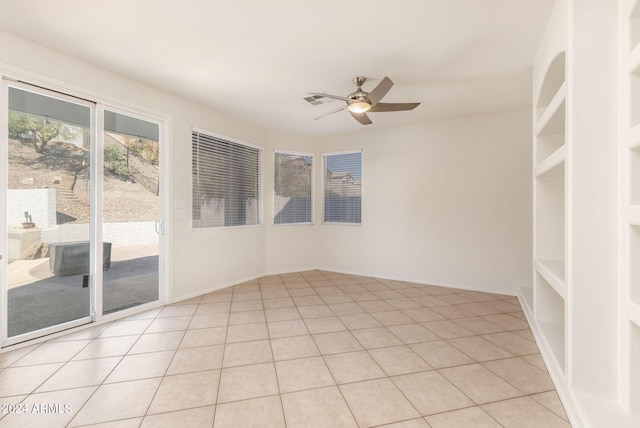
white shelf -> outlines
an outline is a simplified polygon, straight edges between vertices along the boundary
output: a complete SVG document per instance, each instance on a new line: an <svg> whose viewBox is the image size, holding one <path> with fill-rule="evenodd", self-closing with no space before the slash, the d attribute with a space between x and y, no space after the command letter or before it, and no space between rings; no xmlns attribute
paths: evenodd
<svg viewBox="0 0 640 428"><path fill-rule="evenodd" d="M564 300L567 297L565 281L565 264L564 260L536 259L535 262L535 269Z"/></svg>
<svg viewBox="0 0 640 428"><path fill-rule="evenodd" d="M545 347L551 351L550 353L556 361L552 361L562 373L565 374L565 331L564 324L540 321L537 324L542 334Z"/></svg>
<svg viewBox="0 0 640 428"><path fill-rule="evenodd" d="M565 162L566 156L566 146L563 145L537 164L534 170L534 177L540 177L547 174L552 175L556 174L558 175L564 173L564 169L558 168L560 166Z"/></svg>
<svg viewBox="0 0 640 428"><path fill-rule="evenodd" d="M536 125L534 133L536 136L557 134L564 133L565 125L565 113L564 109L566 98L566 81L560 87L542 115L541 116Z"/></svg>
<svg viewBox="0 0 640 428"><path fill-rule="evenodd" d="M632 150L640 148L640 123L630 128L626 131L625 140L627 148Z"/></svg>
<svg viewBox="0 0 640 428"><path fill-rule="evenodd" d="M627 56L626 63L626 68L629 73L637 73L640 68L640 44L637 44L631 51Z"/></svg>
<svg viewBox="0 0 640 428"><path fill-rule="evenodd" d="M626 314L628 319L640 330L640 303L629 300L626 306Z"/></svg>
<svg viewBox="0 0 640 428"><path fill-rule="evenodd" d="M640 226L640 205L628 205L623 212L625 212L624 217L626 223L633 226Z"/></svg>

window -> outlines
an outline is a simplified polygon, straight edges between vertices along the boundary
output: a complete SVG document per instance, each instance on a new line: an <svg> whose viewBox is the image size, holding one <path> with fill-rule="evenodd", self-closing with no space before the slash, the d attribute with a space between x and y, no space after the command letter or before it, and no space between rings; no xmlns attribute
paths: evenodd
<svg viewBox="0 0 640 428"><path fill-rule="evenodd" d="M300 154L277 151L274 154L274 224L298 224L303 223L310 224L312 220L312 165L313 157L309 154Z"/></svg>
<svg viewBox="0 0 640 428"><path fill-rule="evenodd" d="M353 151L328 154L323 155L324 205L324 223L344 223L361 224L361 188L362 184L361 169L362 151Z"/></svg>
<svg viewBox="0 0 640 428"><path fill-rule="evenodd" d="M192 204L193 212L192 223L194 228L203 228L252 225L261 224L261 191L260 175L262 150L249 144L210 134L203 131L193 130L192 135Z"/></svg>

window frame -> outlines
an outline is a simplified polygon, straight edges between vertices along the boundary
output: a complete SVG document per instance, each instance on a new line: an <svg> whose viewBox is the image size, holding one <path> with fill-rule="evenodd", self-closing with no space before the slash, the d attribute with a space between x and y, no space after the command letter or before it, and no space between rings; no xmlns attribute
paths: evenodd
<svg viewBox="0 0 640 428"><path fill-rule="evenodd" d="M190 221L192 231L205 231L231 229L261 227L264 225L264 197L263 193L264 155L264 148L258 145L246 142L246 141L204 129L193 126L191 132L191 164L192 178L194 173L193 168L194 164L193 151L193 142L194 134L198 133L202 135L230 143L240 145L257 150L258 154L258 167L257 178L258 182L257 191L258 206L257 213L257 220L256 224L229 225L219 226L206 226L198 227L194 226L194 213L192 208ZM190 199L193 208L195 187L192 179Z"/></svg>
<svg viewBox="0 0 640 428"><path fill-rule="evenodd" d="M322 158L322 225L329 225L352 226L362 226L362 206L363 194L362 183L364 174L363 169L363 149L353 149L349 150L323 153ZM360 154L360 222L350 222L326 221L326 198L327 182L326 178L327 164L327 156L348 155L351 154Z"/></svg>
<svg viewBox="0 0 640 428"><path fill-rule="evenodd" d="M278 227L283 226L304 226L313 225L315 221L315 202L314 204L315 196L315 180L314 175L316 168L315 154L311 153L301 152L283 149L274 149L273 154L273 187L274 185L273 194L273 200L272 213L273 225ZM310 185L310 222L304 222L276 223L275 219L277 214L275 200L276 195L275 184L276 173L275 168L277 154L305 157L311 157Z"/></svg>

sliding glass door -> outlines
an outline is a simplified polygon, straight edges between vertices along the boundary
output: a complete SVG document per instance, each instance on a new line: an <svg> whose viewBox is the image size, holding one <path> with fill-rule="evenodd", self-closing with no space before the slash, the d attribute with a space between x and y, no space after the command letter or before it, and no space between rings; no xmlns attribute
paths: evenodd
<svg viewBox="0 0 640 428"><path fill-rule="evenodd" d="M104 148L102 230L104 244L111 252L111 267L103 272L103 314L111 313L157 300L159 296L159 252L161 227L160 216L160 169L159 124L120 112L105 110L103 114L104 122Z"/></svg>
<svg viewBox="0 0 640 428"><path fill-rule="evenodd" d="M7 110L3 109L5 129L0 152L0 195L7 207L0 215L0 282L2 293L2 345L15 343L94 321L102 316L160 300L160 252L162 231L160 175L160 150L161 122L91 102L15 82L2 82Z"/></svg>
<svg viewBox="0 0 640 428"><path fill-rule="evenodd" d="M3 178L6 204L6 251L3 251L6 273L6 337L10 339L20 336L28 338L91 321L93 286L89 280L90 268L91 226L94 222L90 181L93 153L93 118L95 109L92 103L35 88L13 84L6 88L8 99L7 130L8 136L2 170L7 172Z"/></svg>

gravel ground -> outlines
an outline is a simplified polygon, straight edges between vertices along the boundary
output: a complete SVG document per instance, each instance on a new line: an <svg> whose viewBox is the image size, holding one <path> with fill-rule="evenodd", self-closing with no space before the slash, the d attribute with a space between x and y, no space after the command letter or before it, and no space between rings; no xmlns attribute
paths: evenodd
<svg viewBox="0 0 640 428"><path fill-rule="evenodd" d="M27 141L9 140L9 189L57 188L56 204L58 224L89 223L89 207L88 152L71 144L63 143L50 143L42 154L36 152L32 144ZM130 178L124 178L105 170L103 189L103 214L105 222L154 221L158 218L158 197ZM64 196L64 190L70 187L75 175L77 177L73 189L73 195Z"/></svg>

